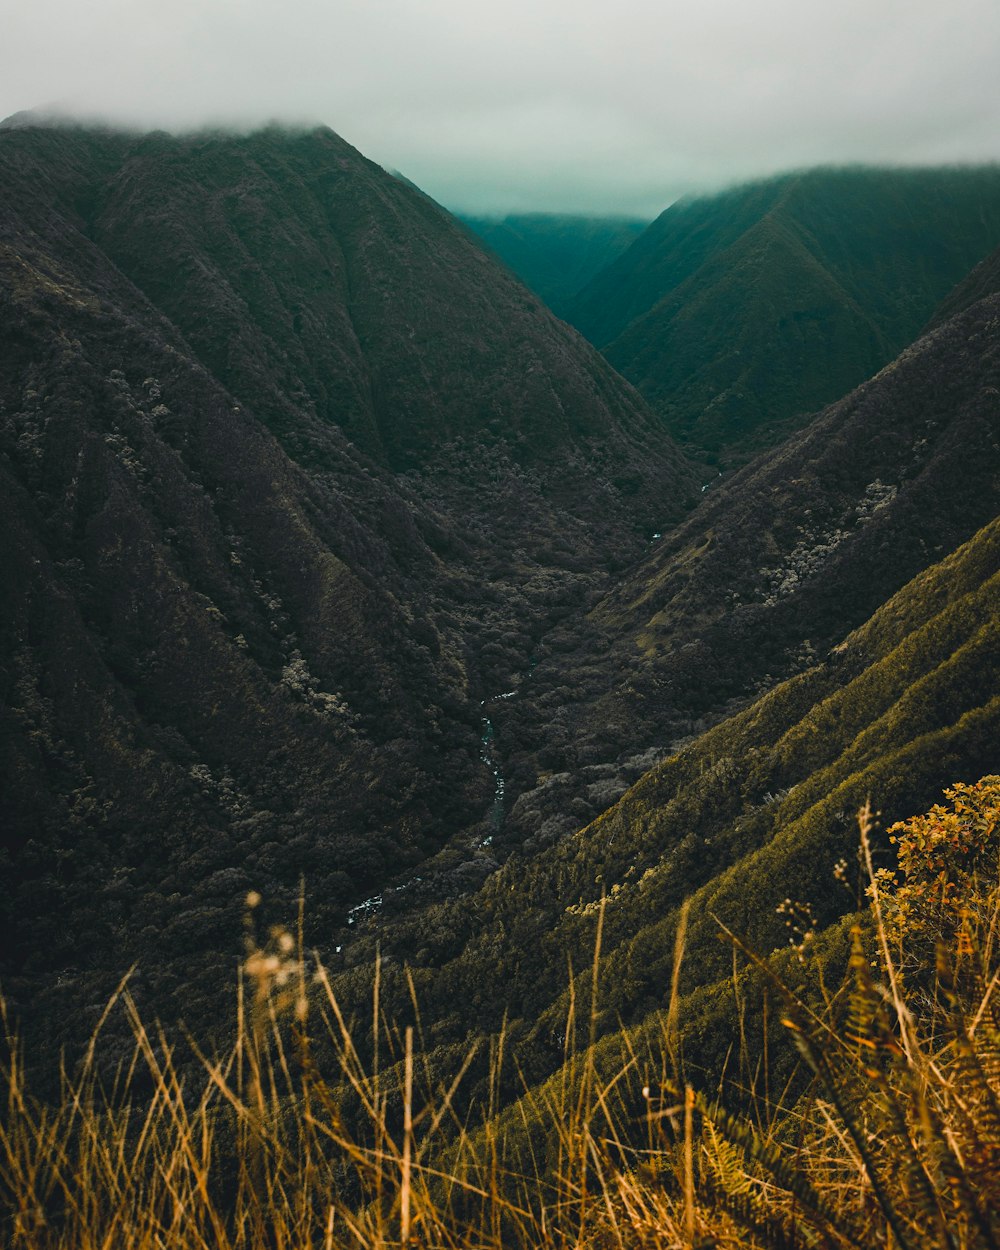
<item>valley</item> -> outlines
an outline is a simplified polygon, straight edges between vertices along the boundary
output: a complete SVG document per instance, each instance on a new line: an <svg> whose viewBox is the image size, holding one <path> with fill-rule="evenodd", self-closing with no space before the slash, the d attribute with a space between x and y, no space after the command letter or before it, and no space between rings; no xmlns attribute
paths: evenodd
<svg viewBox="0 0 1000 1250"><path fill-rule="evenodd" d="M0 683L2 991L39 1068L80 1052L124 974L138 1015L225 1054L250 924L292 930L317 967L309 1002L329 989L344 1019L360 1025L352 1055L380 1062L393 1116L412 1080L414 1029L427 1087L449 1089L452 1143L485 1107L514 1153L549 1160L540 1105L588 1066L636 1100L679 1015L688 1077L712 1090L727 1072L735 1034L774 1035L758 973L734 1019L735 950L719 941L720 924L777 967L790 957L786 904L807 910L825 974L850 958L850 921L867 905L855 814L871 799L873 862L890 871L895 852L885 830L937 802L946 786L995 773L1000 691L1000 173L996 168L806 171L671 205L657 220L514 217L460 221L327 128L137 134L19 118L0 129ZM104 1022L107 1074L128 1060L132 1023L123 1011ZM774 1036L769 1079L794 1081L795 1047ZM329 1037L306 1063L334 1060ZM359 1114L356 1088L336 1095Z"/></svg>

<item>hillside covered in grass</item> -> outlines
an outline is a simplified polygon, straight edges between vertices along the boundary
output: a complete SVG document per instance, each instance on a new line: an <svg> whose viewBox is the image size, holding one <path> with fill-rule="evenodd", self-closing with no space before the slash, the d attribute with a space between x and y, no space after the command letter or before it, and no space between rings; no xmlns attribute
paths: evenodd
<svg viewBox="0 0 1000 1250"><path fill-rule="evenodd" d="M1000 1031L995 940L1000 777L949 788L945 802L892 828L900 854L900 876L871 866L870 813L860 813L860 849L864 887L836 958L812 930L794 932L786 958L765 961L736 935L727 935L733 973L724 993L741 1022L732 1073L713 1089L691 1072L679 1040L690 1026L690 1006L677 997L678 976L689 955L682 930L674 949L670 1000L646 1041L626 1032L612 1052L574 1043L575 1010L566 1017L565 1070L525 1102L520 1118L496 1114L493 1100L461 1116L459 1091L476 1056L471 1048L447 1084L434 1080L418 1031L373 1019L374 1059L365 1063L325 971L281 928L263 948L249 932L244 968L252 993L231 1054L209 1059L190 1038L201 1072L181 1082L183 1056L148 1031L126 988L107 1007L129 1019L133 1039L127 1073L112 1089L99 1082L100 1030L79 1072L64 1075L59 1102L36 1102L9 1032L0 1055L0 1076L10 1112L0 1142L0 1191L12 1244L52 1250L124 1240L131 1246L224 1247L472 1246L601 1247L606 1245L773 1250L803 1242L828 1250L887 1245L954 1250L988 1250L1000 1227L996 1061ZM760 990L774 1001L786 1047L798 1050L803 1078L786 1084L766 1063L752 1067L759 1022L745 1017L746 1006ZM489 1057L490 1088L500 1088L506 1059L502 1033ZM596 978L579 1022L593 1032L600 1001ZM348 1104L359 1112L350 1126L342 1113Z"/></svg>
<svg viewBox="0 0 1000 1250"><path fill-rule="evenodd" d="M368 998L375 942L383 952L382 996L405 1014L411 977L435 1040L442 1074L454 1060L449 1043L464 1046L504 1024L518 1073L534 1082L561 1065L567 970L589 966L602 913L599 1032L653 1020L666 1001L678 914L687 906L687 960L679 988L682 1004L699 1021L688 1040L689 1059L712 1081L718 1077L733 1039L731 1010L710 986L728 981L730 954L717 942L720 921L766 955L788 942L780 903L789 898L809 909L814 929L835 925L856 899L834 876L839 862L854 863L855 813L870 795L886 824L932 802L956 769L978 777L993 761L1000 709L1000 523L992 522L959 550L903 588L825 658L656 765L594 822L547 845L544 839L514 855L473 895L409 914L370 920L364 940L355 936L343 955L348 967L333 983L355 1010ZM586 993L587 973L576 991Z"/></svg>
<svg viewBox="0 0 1000 1250"><path fill-rule="evenodd" d="M1000 512L1000 445L997 434L1000 365L996 327L1000 296L985 295L923 337L872 379L813 419L803 431L737 474L709 485L701 505L688 519L652 540L645 555L585 615L569 619L547 634L536 665L521 694L496 706L495 720L500 740L519 744L507 773L511 809L504 836L552 841L592 818L637 777L631 770L654 747L660 756L782 680L819 662L908 580L967 540Z"/></svg>

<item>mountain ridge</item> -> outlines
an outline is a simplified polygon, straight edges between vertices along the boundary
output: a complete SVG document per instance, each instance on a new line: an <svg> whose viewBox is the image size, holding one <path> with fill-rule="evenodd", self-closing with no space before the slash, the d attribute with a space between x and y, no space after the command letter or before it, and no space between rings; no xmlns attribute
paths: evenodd
<svg viewBox="0 0 1000 1250"><path fill-rule="evenodd" d="M985 167L884 170L846 167L802 171L676 204L662 214L636 243L583 290L566 313L663 414L673 432L701 451L735 464L786 436L811 414L869 376L914 339L950 288L1000 241L1000 168ZM753 243L766 222L788 246L772 254Z"/></svg>
<svg viewBox="0 0 1000 1250"><path fill-rule="evenodd" d="M0 472L10 549L2 561L1 661L4 870L17 887L3 898L5 986L48 1029L74 1029L74 1006L95 1000L157 937L171 954L142 976L165 1019L207 1009L238 946L240 900L256 878L279 909L306 872L323 895L318 918L331 933L361 896L446 846L475 879L495 864L485 843L494 780L482 756L481 700L525 664L538 631L587 600L639 546L647 509L683 506L694 479L643 403L579 337L470 242L442 211L392 179L330 132L186 137L26 127L0 131ZM188 984L178 973L187 958L199 969ZM422 288L419 265L430 265L432 292Z"/></svg>

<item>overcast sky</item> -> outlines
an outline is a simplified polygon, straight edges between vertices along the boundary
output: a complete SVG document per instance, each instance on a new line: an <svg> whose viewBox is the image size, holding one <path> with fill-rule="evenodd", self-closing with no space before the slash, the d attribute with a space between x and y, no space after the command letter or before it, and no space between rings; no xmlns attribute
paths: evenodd
<svg viewBox="0 0 1000 1250"><path fill-rule="evenodd" d="M1000 159L1000 0L616 0L506 0L501 4L455 0L10 0L0 30L0 115L51 104L169 129L222 121L246 124L270 119L325 122L381 165L399 170L453 210L569 210L655 214L680 194L800 165L850 161L916 163Z"/></svg>

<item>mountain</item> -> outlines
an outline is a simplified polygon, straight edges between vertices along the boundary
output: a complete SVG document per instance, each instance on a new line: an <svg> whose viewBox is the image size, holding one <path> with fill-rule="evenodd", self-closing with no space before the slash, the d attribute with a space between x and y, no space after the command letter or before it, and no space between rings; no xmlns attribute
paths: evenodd
<svg viewBox="0 0 1000 1250"><path fill-rule="evenodd" d="M877 371L915 338L949 290L1000 241L1000 167L929 170L817 169L739 187L715 196L681 201L667 209L636 242L572 300L564 312L644 394L682 441L725 464L741 464L756 450L779 442L813 413Z"/></svg>
<svg viewBox="0 0 1000 1250"><path fill-rule="evenodd" d="M78 231L183 334L200 361L241 402L249 402L292 457L311 468L324 469L330 428L339 428L362 452L398 472L452 467L456 448L483 459L507 457L566 509L585 508L595 495L633 524L636 513L669 494L681 464L642 402L573 334L483 253L442 209L365 159L331 131L266 131L242 138L211 134L175 137L157 133L133 138L64 128L11 130L3 134L6 199L32 223L59 211L69 231ZM622 505L603 476L606 463L619 468L628 500Z"/></svg>
<svg viewBox="0 0 1000 1250"><path fill-rule="evenodd" d="M4 990L51 1030L75 1029L133 959L142 964L136 990L166 1016L209 1014L238 949L240 902L251 885L286 907L305 876L317 891L317 923L332 933L357 899L448 845L480 879L493 863L482 849L494 785L483 756L481 699L525 663L539 631L590 599L641 546L641 529L661 506L681 514L694 489L689 469L637 394L431 202L384 173L329 130L175 137L26 124L0 132L0 501L7 538L0 556L1 726Z"/></svg>
<svg viewBox="0 0 1000 1250"><path fill-rule="evenodd" d="M496 839L503 862L477 889L458 895L429 873L383 893L347 931L333 967L342 1010L361 1016L371 998L377 955L380 998L388 1018L411 1020L413 994L421 1006L429 1080L444 1082L476 1043L465 1098L506 1109L493 1128L537 1160L546 1156L543 1109L584 1070L566 1054L589 1045L583 1010L596 985L595 1057L610 1081L636 1055L659 1071L680 909L689 908L677 1020L688 1066L705 1088L716 1088L741 1019L750 1037L768 1028L760 981L744 980L742 1000L734 996L732 949L719 942L719 921L789 970L789 925L808 929L833 977L847 957L844 915L853 913L865 882L858 874L856 812L870 797L883 827L934 802L952 780L972 781L995 767L1000 705L1000 444L997 440L1000 294L972 301L788 442L717 485L689 519L663 535L586 617L568 617L545 635L530 674L490 711L506 773L508 815ZM490 1075L488 1039L503 1027L510 1060L503 1082ZM789 1075L792 1051L772 1032L771 1074ZM891 864L891 847L875 833L877 864ZM602 901L601 959L591 973Z"/></svg>
<svg viewBox="0 0 1000 1250"><path fill-rule="evenodd" d="M345 1016L366 1019L376 978L387 1017L425 1030L428 1081L449 1084L471 1041L481 1041L457 1114L475 1097L532 1116L528 1097L565 1062L568 977L580 998L604 896L597 1046L655 1046L680 904L692 898L682 1003L689 1048L705 1071L718 1073L734 1028L730 954L716 943L715 914L768 953L786 944L782 899L810 904L822 939L835 946L844 902L829 873L855 846L852 813L869 793L888 819L924 808L947 782L977 777L995 765L998 682L1000 300L987 270L950 296L952 313L781 445L701 491L661 421L576 332L556 319L440 209L325 130L172 137L29 125L0 132L0 507L8 539L0 552L0 823L4 831L0 912L4 991L27 1020L31 1055L51 1054L90 1027L125 968L142 1013L219 1038L249 890L264 894L263 924L292 922L303 889L308 942L324 952ZM511 1065L491 1092L488 1040L507 1020ZM128 1044L109 1021L109 1071Z"/></svg>
<svg viewBox="0 0 1000 1250"><path fill-rule="evenodd" d="M593 217L565 214L531 213L492 217L459 215L459 219L534 292L559 315L567 307L572 297L641 235L649 222L626 217Z"/></svg>

